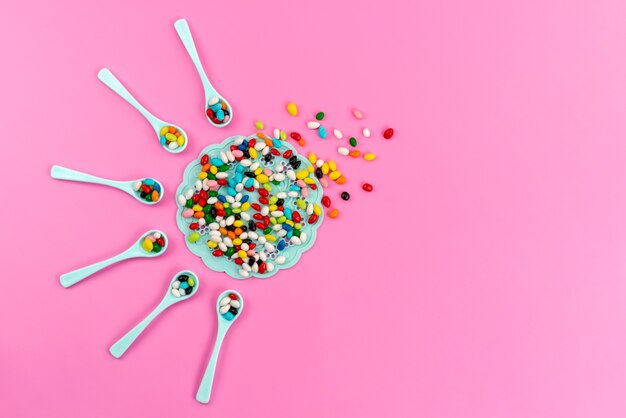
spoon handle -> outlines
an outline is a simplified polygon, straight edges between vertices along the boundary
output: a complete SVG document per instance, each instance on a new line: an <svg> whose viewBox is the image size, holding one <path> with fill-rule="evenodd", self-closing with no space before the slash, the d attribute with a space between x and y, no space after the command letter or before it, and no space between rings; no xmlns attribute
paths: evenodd
<svg viewBox="0 0 626 418"><path fill-rule="evenodd" d="M125 100L141 113L158 133L160 126L164 124L151 113L132 96L132 95L108 68L104 68L99 71L97 76L101 81Z"/></svg>
<svg viewBox="0 0 626 418"><path fill-rule="evenodd" d="M218 332L213 350L210 360L197 392L196 400L202 403L208 403L210 399L213 382L219 353L226 331L222 329L218 329Z"/></svg>
<svg viewBox="0 0 626 418"><path fill-rule="evenodd" d="M105 185L124 190L123 187L123 182L106 179L57 165L53 165L51 169L51 177L56 179L82 182Z"/></svg>
<svg viewBox="0 0 626 418"><path fill-rule="evenodd" d="M79 282L93 274L115 263L136 256L129 253L129 249L123 252L110 258L93 264L64 274L60 276L60 282L63 287L67 288Z"/></svg>
<svg viewBox="0 0 626 418"><path fill-rule="evenodd" d="M170 305L166 303L165 298L145 319L138 324L111 346L109 351L113 357L120 358L127 350L130 346L152 321L159 314Z"/></svg>
<svg viewBox="0 0 626 418"><path fill-rule="evenodd" d="M199 57L188 23L185 19L179 19L174 23L175 28L189 55L192 60L201 79L205 92L205 96L207 100L212 96L218 95L215 89L211 84L204 70Z"/></svg>

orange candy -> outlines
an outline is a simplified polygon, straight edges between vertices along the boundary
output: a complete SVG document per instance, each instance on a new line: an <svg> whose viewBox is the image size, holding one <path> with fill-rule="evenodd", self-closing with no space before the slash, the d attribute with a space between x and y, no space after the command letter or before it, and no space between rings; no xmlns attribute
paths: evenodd
<svg viewBox="0 0 626 418"><path fill-rule="evenodd" d="M334 209L330 211L329 216L331 218L337 218L339 215L339 211L338 209Z"/></svg>

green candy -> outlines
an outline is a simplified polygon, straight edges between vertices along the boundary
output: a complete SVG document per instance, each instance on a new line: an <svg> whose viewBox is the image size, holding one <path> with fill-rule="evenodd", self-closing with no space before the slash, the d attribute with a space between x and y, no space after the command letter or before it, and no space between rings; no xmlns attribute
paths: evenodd
<svg viewBox="0 0 626 418"><path fill-rule="evenodd" d="M188 208L192 208L194 204L192 200L190 199L188 199L185 205Z"/></svg>
<svg viewBox="0 0 626 418"><path fill-rule="evenodd" d="M324 116L325 116L324 112L318 112L315 117L316 117L317 120L323 120Z"/></svg>
<svg viewBox="0 0 626 418"><path fill-rule="evenodd" d="M153 245L153 249L152 251L156 253L160 252L162 248L161 247L158 243L155 242Z"/></svg>
<svg viewBox="0 0 626 418"><path fill-rule="evenodd" d="M229 247L225 253L226 256L229 257L233 255L235 251L233 247Z"/></svg>
<svg viewBox="0 0 626 418"><path fill-rule="evenodd" d="M218 172L224 172L230 169L229 165L225 164L219 167L218 168Z"/></svg>
<svg viewBox="0 0 626 418"><path fill-rule="evenodd" d="M357 142L356 138L352 137L349 140L350 145L354 147L356 147L357 143Z"/></svg>
<svg viewBox="0 0 626 418"><path fill-rule="evenodd" d="M225 208L225 210L224 210L226 214L226 216L230 216L232 214L232 210L229 206L229 208Z"/></svg>
<svg viewBox="0 0 626 418"><path fill-rule="evenodd" d="M145 200L149 202L152 201L152 197L150 193L146 195Z"/></svg>
<svg viewBox="0 0 626 418"><path fill-rule="evenodd" d="M218 192L216 191L210 191L209 194L210 197L216 197L218 196Z"/></svg>
<svg viewBox="0 0 626 418"><path fill-rule="evenodd" d="M268 227L264 229L263 232L264 234L268 234L272 232L272 228L270 227Z"/></svg>

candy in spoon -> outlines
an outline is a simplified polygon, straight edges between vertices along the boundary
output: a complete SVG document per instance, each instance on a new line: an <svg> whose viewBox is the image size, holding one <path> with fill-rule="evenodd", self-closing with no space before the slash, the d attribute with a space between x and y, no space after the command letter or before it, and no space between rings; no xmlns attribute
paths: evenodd
<svg viewBox="0 0 626 418"><path fill-rule="evenodd" d="M192 271L184 270L178 273L173 277L164 297L157 307L141 322L114 344L110 347L110 354L119 359L156 316L169 307L176 303L187 299L196 293L199 285L198 277Z"/></svg>
<svg viewBox="0 0 626 418"><path fill-rule="evenodd" d="M216 302L216 310L218 326L217 336L211 357L197 393L196 400L202 403L208 403L210 399L216 365L222 343L225 335L230 327L239 316L243 309L244 303L242 296L237 292L233 290L228 290L221 293Z"/></svg>
<svg viewBox="0 0 626 418"><path fill-rule="evenodd" d="M168 244L168 240L166 236L162 231L156 230L150 230L142 235L132 246L125 251L115 256L97 263L78 269L60 276L60 282L63 287L69 287L110 265L123 260L140 257L155 257L161 255L166 251Z"/></svg>
<svg viewBox="0 0 626 418"><path fill-rule="evenodd" d="M51 169L51 177L56 179L83 182L97 184L108 186L124 191L132 196L142 203L151 205L157 203L162 199L163 191L163 187L161 183L151 178L146 178L128 181L116 181L98 177L61 166L55 165Z"/></svg>
<svg viewBox="0 0 626 418"><path fill-rule="evenodd" d="M175 22L174 26L190 57L200 77L204 88L205 96L205 105L206 103L205 113L208 120L213 126L220 127L224 127L228 125L232 119L233 113L231 107L225 98L219 94L210 82L202 66L188 23L185 19L180 19Z"/></svg>
<svg viewBox="0 0 626 418"><path fill-rule="evenodd" d="M188 142L188 138L185 132L179 127L171 123L163 121L155 116L137 101L108 68L102 68L98 74L98 78L105 84L139 111L151 125L154 130L161 145L166 151L173 153L178 153L182 151L186 148Z"/></svg>

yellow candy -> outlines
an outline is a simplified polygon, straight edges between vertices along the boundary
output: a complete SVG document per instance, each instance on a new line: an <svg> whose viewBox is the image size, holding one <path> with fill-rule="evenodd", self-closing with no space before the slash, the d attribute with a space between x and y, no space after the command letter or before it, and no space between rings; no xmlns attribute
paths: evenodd
<svg viewBox="0 0 626 418"><path fill-rule="evenodd" d="M326 163L326 162L322 165L321 170L322 168L322 173L324 174L328 174L329 172L329 163Z"/></svg>
<svg viewBox="0 0 626 418"><path fill-rule="evenodd" d="M259 167L260 168L257 168L254 172L255 175L258 175L262 173L263 171L263 169Z"/></svg>
<svg viewBox="0 0 626 418"><path fill-rule="evenodd" d="M276 206L278 205L273 204L269 206L269 210L272 211L276 211L278 207Z"/></svg>
<svg viewBox="0 0 626 418"><path fill-rule="evenodd" d="M268 191L268 192L272 190L272 187L270 183L267 183L262 186Z"/></svg>
<svg viewBox="0 0 626 418"><path fill-rule="evenodd" d="M299 199L295 201L297 205L300 209L306 209L306 204L303 200Z"/></svg>
<svg viewBox="0 0 626 418"><path fill-rule="evenodd" d="M308 156L309 161L313 164L315 164L317 160L317 157L312 151Z"/></svg>
<svg viewBox="0 0 626 418"><path fill-rule="evenodd" d="M166 126L162 128L160 132L160 136L164 136L169 132L169 128L170 127Z"/></svg>
<svg viewBox="0 0 626 418"><path fill-rule="evenodd" d="M275 225L277 222L276 218L274 217L270 217L270 222Z"/></svg>
<svg viewBox="0 0 626 418"><path fill-rule="evenodd" d="M165 134L166 139L169 141L175 141L177 140L176 136L170 133L166 133L168 134Z"/></svg>
<svg viewBox="0 0 626 418"><path fill-rule="evenodd" d="M191 277L189 277L187 281L189 285L189 286L193 287L195 284L195 280Z"/></svg>
<svg viewBox="0 0 626 418"><path fill-rule="evenodd" d="M296 173L297 180L298 179L303 179L307 177L308 177L309 173L307 170L301 170Z"/></svg>
<svg viewBox="0 0 626 418"><path fill-rule="evenodd" d="M256 121L255 124L256 129L261 130L265 129L264 128L264 123L261 121Z"/></svg>
<svg viewBox="0 0 626 418"><path fill-rule="evenodd" d="M198 178L201 180L205 179L206 177L207 179L208 174L205 172L201 172L198 174Z"/></svg>
<svg viewBox="0 0 626 418"><path fill-rule="evenodd" d="M336 163L334 161L330 160L329 162L328 160L328 163L330 171L335 171L337 168Z"/></svg>
<svg viewBox="0 0 626 418"><path fill-rule="evenodd" d="M298 110L296 105L293 103L289 103L287 106L287 110L288 112L291 116L295 116L298 114Z"/></svg>
<svg viewBox="0 0 626 418"><path fill-rule="evenodd" d="M226 202L223 203L224 208L228 208L230 205L230 203Z"/></svg>
<svg viewBox="0 0 626 418"><path fill-rule="evenodd" d="M200 239L200 234L197 232L192 232L188 237L188 241L194 243Z"/></svg>
<svg viewBox="0 0 626 418"><path fill-rule="evenodd" d="M240 245L242 244L242 240L239 238L237 238L232 241L233 243L233 245Z"/></svg>
<svg viewBox="0 0 626 418"><path fill-rule="evenodd" d="M293 227L294 226L294 222L290 220L286 220L286 221L285 223Z"/></svg>
<svg viewBox="0 0 626 418"><path fill-rule="evenodd" d="M240 258L244 259L247 258L247 254L246 251L242 250L240 250L236 253L238 254Z"/></svg>
<svg viewBox="0 0 626 418"><path fill-rule="evenodd" d="M334 171L328 175L331 180L335 180L342 176L340 175L343 174L339 171Z"/></svg>
<svg viewBox="0 0 626 418"><path fill-rule="evenodd" d="M244 211L247 211L251 206L249 202L246 202L241 205L241 209Z"/></svg>
<svg viewBox="0 0 626 418"><path fill-rule="evenodd" d="M270 234L266 234L268 235L265 235L265 237L268 241L275 242L277 240L276 237Z"/></svg>
<svg viewBox="0 0 626 418"><path fill-rule="evenodd" d="M143 247L147 252L151 252L153 248L153 243L150 239L146 238L143 242Z"/></svg>
<svg viewBox="0 0 626 418"><path fill-rule="evenodd" d="M308 166L307 170L311 173L313 173L315 169L314 166L310 165L312 166Z"/></svg>
<svg viewBox="0 0 626 418"><path fill-rule="evenodd" d="M233 225L236 227L240 227L244 225L243 221L239 220L235 220L237 221L234 221Z"/></svg>
<svg viewBox="0 0 626 418"><path fill-rule="evenodd" d="M193 211L196 212L202 211L202 206L201 206L197 204L195 204L192 208Z"/></svg>
<svg viewBox="0 0 626 418"><path fill-rule="evenodd" d="M269 177L267 175L263 174L260 174L256 176L256 179L259 183L263 184L268 182L269 181Z"/></svg>
<svg viewBox="0 0 626 418"><path fill-rule="evenodd" d="M210 172L215 175L216 173L217 175L218 170L217 166L211 166L210 168Z"/></svg>
<svg viewBox="0 0 626 418"><path fill-rule="evenodd" d="M372 153L366 153L368 154L364 154L363 158L368 161L373 161L376 157L376 155Z"/></svg>
<svg viewBox="0 0 626 418"><path fill-rule="evenodd" d="M214 241L208 241L207 244L209 248L213 249L217 247L218 245L218 243Z"/></svg>
<svg viewBox="0 0 626 418"><path fill-rule="evenodd" d="M313 207L314 214L320 216L322 212L322 210L320 206L316 204L314 204Z"/></svg>
<svg viewBox="0 0 626 418"><path fill-rule="evenodd" d="M286 132L282 130L280 132L280 139L284 141L285 139L286 141L287 136Z"/></svg>
<svg viewBox="0 0 626 418"><path fill-rule="evenodd" d="M236 214L238 213L241 213L241 208L234 208L233 207L232 212Z"/></svg>
<svg viewBox="0 0 626 418"><path fill-rule="evenodd" d="M179 146L183 146L185 142L185 140L183 136L182 135L176 138L178 139L176 140Z"/></svg>
<svg viewBox="0 0 626 418"><path fill-rule="evenodd" d="M306 178L302 180L306 183L304 184L314 184L315 182L315 180L313 178L309 177Z"/></svg>
<svg viewBox="0 0 626 418"><path fill-rule="evenodd" d="M249 153L251 158L255 159L258 158L258 154L255 148L254 147L250 147L248 150Z"/></svg>

